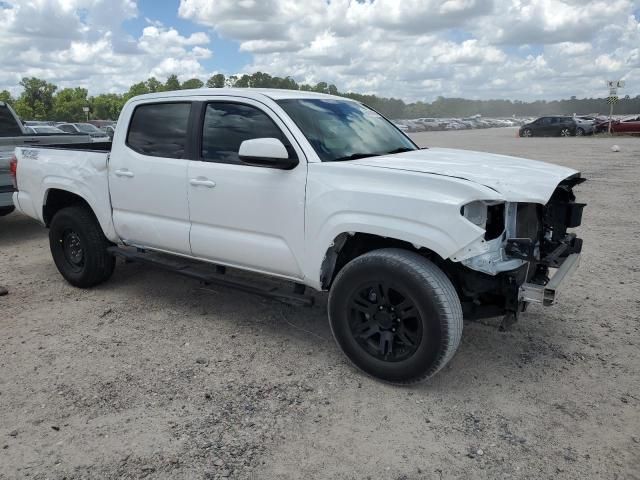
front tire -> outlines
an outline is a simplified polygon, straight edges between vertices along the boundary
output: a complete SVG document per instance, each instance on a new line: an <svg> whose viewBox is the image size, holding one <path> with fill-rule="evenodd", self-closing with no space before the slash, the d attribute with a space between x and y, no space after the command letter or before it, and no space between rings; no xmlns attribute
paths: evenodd
<svg viewBox="0 0 640 480"><path fill-rule="evenodd" d="M85 206L70 206L62 209L55 214L50 224L49 237L50 247L54 261L61 275L71 284L77 287L84 288L92 287L105 281L112 275L115 265L115 258L107 252L107 248L112 245L105 237L99 224L93 213Z"/></svg>
<svg viewBox="0 0 640 480"><path fill-rule="evenodd" d="M454 355L460 341L463 325L462 309L456 290L444 272L430 261L414 252L390 248L369 252L349 262L338 274L331 288L328 307L330 324L335 340L348 358L356 367L377 378L391 383L408 384L425 380L439 371Z"/></svg>
<svg viewBox="0 0 640 480"><path fill-rule="evenodd" d="M584 129L579 127L576 131L576 136L584 136L585 134L585 133Z"/></svg>
<svg viewBox="0 0 640 480"><path fill-rule="evenodd" d="M524 129L521 134L521 137L532 137L533 135L533 134L532 130L527 128L528 129Z"/></svg>

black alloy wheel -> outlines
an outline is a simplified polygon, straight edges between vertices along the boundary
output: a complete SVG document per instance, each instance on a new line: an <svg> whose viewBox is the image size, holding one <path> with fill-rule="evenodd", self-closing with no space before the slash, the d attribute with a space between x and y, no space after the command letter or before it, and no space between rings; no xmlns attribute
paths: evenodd
<svg viewBox="0 0 640 480"><path fill-rule="evenodd" d="M336 342L350 361L359 369L381 380L396 384L407 384L419 382L433 376L451 360L459 344L462 332L462 310L459 297L449 278L438 266L417 252L395 248L386 248L368 252L348 262L338 273L331 287L328 304L329 322Z"/></svg>
<svg viewBox="0 0 640 480"><path fill-rule="evenodd" d="M404 360L412 356L419 347L423 332L422 321L418 310L415 304L407 294L402 292L400 287L394 286L387 282L381 281L364 286L352 295L350 301L351 308L349 325L352 334L362 348L375 358L386 361L395 362Z"/></svg>

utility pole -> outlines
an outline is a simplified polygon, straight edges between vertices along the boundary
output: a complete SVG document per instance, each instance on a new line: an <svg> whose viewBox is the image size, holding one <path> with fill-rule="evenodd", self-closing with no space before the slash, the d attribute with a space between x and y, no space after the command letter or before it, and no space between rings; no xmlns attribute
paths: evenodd
<svg viewBox="0 0 640 480"><path fill-rule="evenodd" d="M611 80L606 82L609 89L609 96L607 100L610 106L609 118L608 127L608 134L611 135L611 129L613 110L614 105L618 100L617 92L618 88L624 88L625 84L624 80L620 80L614 81Z"/></svg>

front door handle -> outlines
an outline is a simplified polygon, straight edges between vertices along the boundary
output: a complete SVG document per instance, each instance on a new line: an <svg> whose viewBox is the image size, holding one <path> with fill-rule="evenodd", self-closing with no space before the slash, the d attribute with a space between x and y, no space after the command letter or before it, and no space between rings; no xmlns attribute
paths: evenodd
<svg viewBox="0 0 640 480"><path fill-rule="evenodd" d="M134 177L134 173L126 169L118 169L120 170L115 170L115 175L121 177Z"/></svg>
<svg viewBox="0 0 640 480"><path fill-rule="evenodd" d="M212 181L208 179L201 177L199 177L197 178L190 179L190 184L193 186L204 186L208 188L213 188L217 185Z"/></svg>

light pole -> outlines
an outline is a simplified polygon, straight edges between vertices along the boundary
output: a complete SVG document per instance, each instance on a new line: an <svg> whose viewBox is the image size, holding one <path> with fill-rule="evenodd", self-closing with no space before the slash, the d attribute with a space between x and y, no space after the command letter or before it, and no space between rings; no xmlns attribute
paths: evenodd
<svg viewBox="0 0 640 480"><path fill-rule="evenodd" d="M609 118L608 127L608 134L611 135L611 129L613 110L614 105L618 100L617 92L618 88L624 88L625 83L622 79L617 81L607 81L607 85L609 89L609 93L608 102L610 106Z"/></svg>
<svg viewBox="0 0 640 480"><path fill-rule="evenodd" d="M85 112L86 116L86 120L88 123L89 119L89 112L90 108L88 106L84 106L83 108L83 112Z"/></svg>

